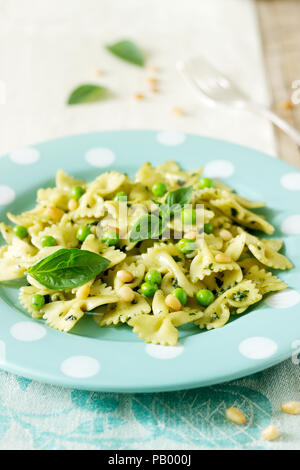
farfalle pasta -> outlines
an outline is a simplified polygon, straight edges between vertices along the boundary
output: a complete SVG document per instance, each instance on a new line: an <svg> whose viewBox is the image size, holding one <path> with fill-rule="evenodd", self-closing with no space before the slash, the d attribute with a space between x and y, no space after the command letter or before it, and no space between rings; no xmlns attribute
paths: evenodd
<svg viewBox="0 0 300 470"><path fill-rule="evenodd" d="M24 286L20 288L19 298L21 306L34 318L43 318L49 326L63 332L68 332L87 315L93 315L95 329L127 324L142 339L150 343L175 346L177 342L181 325L192 324L199 328L209 330L224 326L230 319L245 312L248 308L261 301L266 294L282 290L288 287L270 269L283 270L292 269L292 263L280 251L283 245L281 240L271 238L275 228L256 209L263 208L264 203L251 201L236 193L224 183L200 176L203 170L184 171L174 162L170 161L153 168L149 162L141 167L134 178L116 171L102 173L91 182L76 179L58 170L55 187L38 189L36 207L20 215L6 214L11 224L1 223L0 230L5 244L0 247L0 282L24 278Z"/></svg>

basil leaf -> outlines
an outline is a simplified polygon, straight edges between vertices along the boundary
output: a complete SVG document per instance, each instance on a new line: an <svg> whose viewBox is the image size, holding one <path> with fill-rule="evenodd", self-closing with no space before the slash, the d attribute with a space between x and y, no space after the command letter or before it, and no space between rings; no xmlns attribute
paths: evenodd
<svg viewBox="0 0 300 470"><path fill-rule="evenodd" d="M110 260L92 252L78 249L61 249L38 262L29 268L27 274L29 274L37 281L44 286L52 290L62 290L76 288L86 283L97 276L109 266Z"/></svg>
<svg viewBox="0 0 300 470"><path fill-rule="evenodd" d="M190 186L185 188L181 188L171 192L169 192L165 200L165 204L171 208L172 208L173 213L174 212L180 209L185 205L189 203L192 195L193 190L193 186Z"/></svg>
<svg viewBox="0 0 300 470"><path fill-rule="evenodd" d="M73 105L86 103L90 103L94 102L99 101L104 98L107 94L107 89L101 86L90 84L85 84L80 86L73 91L69 97L67 102L69 105Z"/></svg>
<svg viewBox="0 0 300 470"><path fill-rule="evenodd" d="M116 43L106 46L107 50L119 58L123 60L141 67L144 66L145 61L144 56L142 52L137 45L132 42L128 40L123 40Z"/></svg>
<svg viewBox="0 0 300 470"><path fill-rule="evenodd" d="M167 223L167 219L162 219L156 215L150 214L141 217L136 223L132 229L130 235L130 242L138 242L143 240L159 238L162 233L166 227Z"/></svg>

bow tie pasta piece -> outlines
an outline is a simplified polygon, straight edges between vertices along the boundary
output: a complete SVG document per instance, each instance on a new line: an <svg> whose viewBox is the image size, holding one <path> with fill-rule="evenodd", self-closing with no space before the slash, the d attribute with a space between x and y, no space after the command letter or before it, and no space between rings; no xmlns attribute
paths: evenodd
<svg viewBox="0 0 300 470"><path fill-rule="evenodd" d="M19 299L20 303L27 312L31 314L33 318L42 318L43 314L42 310L37 310L33 307L32 302L32 295L38 294L44 296L48 296L52 299L60 300L63 301L68 300L68 294L62 292L54 291L48 289L41 286L37 287L33 285L29 286L21 287L19 294Z"/></svg>
<svg viewBox="0 0 300 470"><path fill-rule="evenodd" d="M144 339L148 343L157 344L167 346L176 346L178 339L178 331L172 323L171 319L167 316L161 315L154 316L148 315L140 315L135 318L130 320L129 325L133 328L133 332L138 335L139 339Z"/></svg>
<svg viewBox="0 0 300 470"><path fill-rule="evenodd" d="M56 176L56 187L61 190L65 192L70 193L73 187L78 186L85 187L85 183L83 180L74 178L74 177L68 175L61 170L58 170Z"/></svg>
<svg viewBox="0 0 300 470"><path fill-rule="evenodd" d="M102 250L104 249L104 245L94 234L90 234L83 243L81 249L84 250L93 252L99 254L102 248Z"/></svg>
<svg viewBox="0 0 300 470"><path fill-rule="evenodd" d="M187 308L185 311L180 311L168 313L163 313L155 315L139 315L131 319L128 324L133 327L133 332L137 334L139 338L143 339L148 343L150 343L168 346L175 346L178 341L178 332L177 327L199 320L204 313L201 312L196 313Z"/></svg>
<svg viewBox="0 0 300 470"><path fill-rule="evenodd" d="M94 219L99 219L103 217L105 213L104 204L104 200L102 196L97 193L97 187L93 186L90 186L79 200L79 204L78 208L70 212L70 216L73 220L78 221L85 218L91 219L96 220Z"/></svg>
<svg viewBox="0 0 300 470"><path fill-rule="evenodd" d="M234 193L233 196L236 202L237 202L242 206L248 209L254 209L264 207L266 206L265 202L257 202L251 201L241 196Z"/></svg>
<svg viewBox="0 0 300 470"><path fill-rule="evenodd" d="M113 246L109 247L100 240L93 234L90 234L83 243L81 249L99 254L104 257L112 261L106 270L111 268L116 265L122 262L126 258L126 254L117 249Z"/></svg>
<svg viewBox="0 0 300 470"><path fill-rule="evenodd" d="M92 189L104 198L118 191L121 186L125 183L126 177L125 175L116 171L112 171L104 173L98 177L91 183L88 185L88 189L94 188Z"/></svg>
<svg viewBox="0 0 300 470"><path fill-rule="evenodd" d="M147 187L141 183L137 183L131 187L129 191L129 200L130 200L132 204L137 204L148 200L152 198L152 193L149 187Z"/></svg>
<svg viewBox="0 0 300 470"><path fill-rule="evenodd" d="M212 252L204 240L200 240L198 243L199 248L198 253L195 257L191 263L190 270L190 276L193 283L197 282L199 280L203 280L213 274L222 272L227 271L234 271L233 277L238 283L242 278L242 273L240 268L238 264L234 261L227 263L217 262L215 258L216 252Z"/></svg>
<svg viewBox="0 0 300 470"><path fill-rule="evenodd" d="M288 284L286 284L277 277L270 272L268 272L264 269L260 269L258 265L253 265L247 272L244 278L250 280L255 283L260 293L264 295L270 292L280 291L286 288Z"/></svg>
<svg viewBox="0 0 300 470"><path fill-rule="evenodd" d="M38 250L27 242L16 237L12 239L12 244L1 247L0 256L0 281L6 281L21 278L23 277L28 267L34 264L35 260L38 255Z"/></svg>
<svg viewBox="0 0 300 470"><path fill-rule="evenodd" d="M172 272L176 279L177 279L178 285L184 289L188 295L193 295L194 289L193 285L188 279L182 269L179 265L169 253L167 247L158 245L153 248L148 249L147 253L142 256L143 262L148 269L156 269L163 273Z"/></svg>
<svg viewBox="0 0 300 470"><path fill-rule="evenodd" d="M161 314L165 315L169 314L169 310L165 302L165 297L164 292L160 289L158 289L155 294L153 298L152 306L152 310L154 315L161 315Z"/></svg>
<svg viewBox="0 0 300 470"><path fill-rule="evenodd" d="M70 196L68 192L62 190L57 188L49 188L45 189L39 189L37 195L37 200L38 204L44 207L54 206L64 211L68 211L68 205Z"/></svg>
<svg viewBox="0 0 300 470"><path fill-rule="evenodd" d="M42 241L43 237L49 236L53 237L56 241L57 245L64 248L76 248L78 245L78 240L76 236L77 230L78 230L78 226L69 222L63 221L58 224L48 227L34 235L32 235L32 244L36 246L37 248L42 249Z"/></svg>
<svg viewBox="0 0 300 470"><path fill-rule="evenodd" d="M210 204L220 210L224 214L231 219L245 227L262 231L268 234L272 234L274 231L274 227L266 221L263 217L258 215L239 204L232 194L226 191L212 188L208 188L199 192L199 201L209 201Z"/></svg>
<svg viewBox="0 0 300 470"><path fill-rule="evenodd" d="M98 322L100 326L105 326L116 325L120 323L125 323L130 319L140 314L145 314L151 312L151 307L144 297L136 292L134 302L130 303L119 301L114 305L108 308L108 312L99 318Z"/></svg>
<svg viewBox="0 0 300 470"><path fill-rule="evenodd" d="M223 240L219 237L214 236L216 235L210 234L205 234L204 232L204 239L208 247L212 250L216 250L218 251L222 249L223 247Z"/></svg>
<svg viewBox="0 0 300 470"><path fill-rule="evenodd" d="M246 233L242 233L237 236L228 242L227 247L225 251L225 254L229 256L235 261L239 260L244 250L246 242Z"/></svg>
<svg viewBox="0 0 300 470"><path fill-rule="evenodd" d="M243 207L239 204L233 199L221 199L215 200L211 202L214 206L222 210L226 215L242 225L251 229L254 229L262 231L267 234L271 235L274 231L274 227L263 218L263 217L256 214Z"/></svg>
<svg viewBox="0 0 300 470"><path fill-rule="evenodd" d="M283 246L283 240L277 239L262 239L262 240L266 246L267 245L270 248L275 251L280 251Z"/></svg>
<svg viewBox="0 0 300 470"><path fill-rule="evenodd" d="M89 297L85 300L73 299L74 300L53 302L45 305L42 309L43 317L48 325L57 330L67 332L71 330L80 319L84 316L85 312L89 312L102 305L107 305L116 302L117 295L113 294L108 295L104 295Z"/></svg>
<svg viewBox="0 0 300 470"><path fill-rule="evenodd" d="M122 263L117 265L110 275L113 280L114 289L117 291L125 284L118 278L117 274L119 270L125 270L129 272L134 276L132 282L126 282L127 286L133 289L137 287L142 284L144 278L145 272L145 268L144 264L140 263L135 263L127 264L126 262L122 262Z"/></svg>
<svg viewBox="0 0 300 470"><path fill-rule="evenodd" d="M203 317L198 321L194 322L201 328L205 328L209 330L215 328L223 327L228 321L231 313L235 313L239 314L244 312L248 307L258 302L262 299L262 296L254 283L249 280L244 280L232 288L226 291L205 309Z"/></svg>
<svg viewBox="0 0 300 470"><path fill-rule="evenodd" d="M15 215L9 212L6 214L9 220L16 225L24 226L28 229L34 226L43 226L45 227L50 224L49 217L46 210L44 206L37 205L35 209L25 212L20 215Z"/></svg>
<svg viewBox="0 0 300 470"><path fill-rule="evenodd" d="M154 184L158 182L162 182L166 184L169 189L171 189L177 186L179 181L185 181L186 176L186 172L181 171L179 167L174 161L169 161L157 167L152 167L149 162L146 163L137 171L135 181L143 184L146 188L151 189Z"/></svg>
<svg viewBox="0 0 300 470"><path fill-rule="evenodd" d="M283 255L274 250L271 245L263 240L259 240L258 238L253 236L249 234L246 234L246 242L248 247L252 254L256 257L258 261L267 266L276 269L285 270L290 269L293 267L292 263Z"/></svg>

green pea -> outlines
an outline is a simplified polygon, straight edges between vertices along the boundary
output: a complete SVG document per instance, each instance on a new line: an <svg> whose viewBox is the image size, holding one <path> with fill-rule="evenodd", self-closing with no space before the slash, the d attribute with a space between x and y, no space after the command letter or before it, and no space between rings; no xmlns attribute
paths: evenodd
<svg viewBox="0 0 300 470"><path fill-rule="evenodd" d="M196 295L197 300L201 306L208 306L214 301L215 297L213 293L210 290L206 289L200 289Z"/></svg>
<svg viewBox="0 0 300 470"><path fill-rule="evenodd" d="M127 194L124 192L118 192L114 197L114 201L127 201Z"/></svg>
<svg viewBox="0 0 300 470"><path fill-rule="evenodd" d="M194 241L190 239L184 238L177 243L177 246L182 253L187 254L192 252L196 249L196 245Z"/></svg>
<svg viewBox="0 0 300 470"><path fill-rule="evenodd" d="M15 226L13 230L15 234L18 238L23 239L27 237L28 235L28 231L26 227L22 226L18 225L20 226Z"/></svg>
<svg viewBox="0 0 300 470"><path fill-rule="evenodd" d="M89 227L87 226L81 226L77 231L76 236L79 241L84 242L86 239L91 233L91 231Z"/></svg>
<svg viewBox="0 0 300 470"><path fill-rule="evenodd" d="M191 225L196 223L197 214L195 209L183 209L182 212L182 222L185 224Z"/></svg>
<svg viewBox="0 0 300 470"><path fill-rule="evenodd" d="M202 189L215 187L215 184L213 180L209 178L205 177L202 177L199 181L199 189Z"/></svg>
<svg viewBox="0 0 300 470"><path fill-rule="evenodd" d="M41 243L42 247L51 247L56 245L57 243L56 239L54 237L50 236L44 236L43 238L42 236Z"/></svg>
<svg viewBox="0 0 300 470"><path fill-rule="evenodd" d="M80 186L76 186L72 188L71 194L71 198L72 198L78 201L83 195L85 192L84 188L83 188Z"/></svg>
<svg viewBox="0 0 300 470"><path fill-rule="evenodd" d="M119 242L119 236L117 232L113 230L108 230L103 233L102 241L110 246L116 246Z"/></svg>
<svg viewBox="0 0 300 470"><path fill-rule="evenodd" d="M152 192L155 197L161 197L165 195L167 191L167 188L165 184L161 182L157 182L159 183L155 183L152 188Z"/></svg>
<svg viewBox="0 0 300 470"><path fill-rule="evenodd" d="M31 299L31 303L33 307L37 310L40 310L45 304L45 298L44 296L39 294L34 294L36 295L32 295Z"/></svg>
<svg viewBox="0 0 300 470"><path fill-rule="evenodd" d="M157 284L153 284L148 282L146 282L141 285L141 291L144 296L148 298L152 298L157 290L158 288Z"/></svg>
<svg viewBox="0 0 300 470"><path fill-rule="evenodd" d="M159 271L152 269L154 270L151 270L146 274L145 279L146 282L151 284L155 284L159 285L161 283L162 279L161 273Z"/></svg>
<svg viewBox="0 0 300 470"><path fill-rule="evenodd" d="M204 224L204 232L207 234L211 234L213 232L213 228L214 228L212 224L210 223L206 223L208 224Z"/></svg>
<svg viewBox="0 0 300 470"><path fill-rule="evenodd" d="M181 288L176 288L176 289L172 291L172 295L176 297L178 299L182 306L184 306L187 302L187 298L188 300L187 294L185 290Z"/></svg>

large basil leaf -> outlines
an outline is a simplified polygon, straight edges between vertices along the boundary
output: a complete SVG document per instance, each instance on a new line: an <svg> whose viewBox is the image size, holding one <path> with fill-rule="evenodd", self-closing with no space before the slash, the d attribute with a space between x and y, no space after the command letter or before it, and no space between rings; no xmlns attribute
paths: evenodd
<svg viewBox="0 0 300 470"><path fill-rule="evenodd" d="M52 290L62 290L76 288L86 283L97 276L109 266L110 262L109 260L99 255L89 251L74 249L61 249L38 262L29 268L27 273L31 276L38 282L44 286Z"/></svg>
<svg viewBox="0 0 300 470"><path fill-rule="evenodd" d="M116 43L106 46L107 50L108 50L116 56L121 59L139 66L144 66L144 61L145 63L144 57L142 52L136 44L131 41L127 40L123 40Z"/></svg>
<svg viewBox="0 0 300 470"><path fill-rule="evenodd" d="M90 84L84 84L75 89L71 94L68 99L68 104L71 105L96 102L101 100L107 96L107 89L101 86Z"/></svg>

